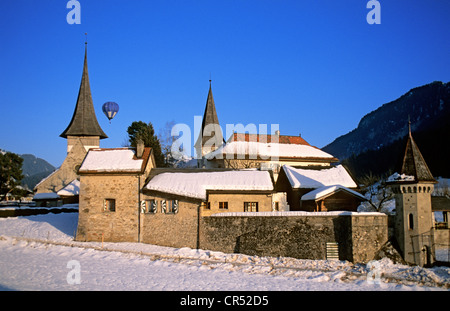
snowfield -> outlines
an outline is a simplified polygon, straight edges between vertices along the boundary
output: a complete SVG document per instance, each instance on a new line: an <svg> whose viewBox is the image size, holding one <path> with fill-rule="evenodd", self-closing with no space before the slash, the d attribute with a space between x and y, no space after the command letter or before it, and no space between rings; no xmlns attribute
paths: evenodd
<svg viewBox="0 0 450 311"><path fill-rule="evenodd" d="M135 243L83 243L73 241L78 219L78 213L67 213L0 219L0 290L50 290L69 291L88 290L101 291L105 290L118 291L128 290L139 291L145 290L156 291L300 291L320 290L335 291L370 291L374 290L393 291L448 291L450 287L450 268L438 267L427 269L394 264L388 259L372 262L366 265L354 264L344 261L304 260L282 257L261 257L184 248L180 249Z"/></svg>

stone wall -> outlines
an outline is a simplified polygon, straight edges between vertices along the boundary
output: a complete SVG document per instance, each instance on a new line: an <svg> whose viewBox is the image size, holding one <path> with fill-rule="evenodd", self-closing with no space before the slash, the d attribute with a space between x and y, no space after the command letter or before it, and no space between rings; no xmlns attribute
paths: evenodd
<svg viewBox="0 0 450 311"><path fill-rule="evenodd" d="M139 178L135 175L102 175L96 176L82 175L80 182L80 191L83 195L80 196L79 209L79 219L76 240L81 241L101 241L103 236L104 241L119 242L138 242L139 202ZM105 199L115 199L115 211L111 211L105 210Z"/></svg>
<svg viewBox="0 0 450 311"><path fill-rule="evenodd" d="M161 195L151 194L144 194L141 200L156 200L157 204L156 213L151 213L147 207L141 215L141 242L163 246L176 247L180 247L198 248L199 218L200 201L187 199L183 201L178 197L172 196L168 194ZM161 201L164 200L169 204L169 200L178 200L179 207L177 213L162 213L161 208Z"/></svg>
<svg viewBox="0 0 450 311"><path fill-rule="evenodd" d="M450 229L442 229L438 230L434 230L434 238L435 248L438 249L449 249L450 247Z"/></svg>
<svg viewBox="0 0 450 311"><path fill-rule="evenodd" d="M353 261L366 263L373 259L376 252L389 240L388 227L388 216L383 214L379 216L351 216L352 251Z"/></svg>
<svg viewBox="0 0 450 311"><path fill-rule="evenodd" d="M354 214L319 216L249 216L205 217L201 219L202 223L200 229L200 248L219 251L243 253L251 255L268 256L285 256L303 259L326 259L326 242L335 242L339 243L339 259L355 262L368 262L388 239L387 216L380 214L358 215Z"/></svg>

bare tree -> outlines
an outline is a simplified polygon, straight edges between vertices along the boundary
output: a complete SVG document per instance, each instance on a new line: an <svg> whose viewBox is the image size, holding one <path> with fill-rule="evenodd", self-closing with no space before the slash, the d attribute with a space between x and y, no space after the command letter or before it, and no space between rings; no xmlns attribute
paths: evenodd
<svg viewBox="0 0 450 311"><path fill-rule="evenodd" d="M260 164L258 161L249 159L228 159L224 158L225 166L227 168L237 169L254 168L259 168Z"/></svg>
<svg viewBox="0 0 450 311"><path fill-rule="evenodd" d="M394 194L393 193L386 183L386 178L381 178L374 176L371 172L362 178L361 179L362 187L362 191L368 199L368 201L373 209L378 212L381 212L385 205L388 201L394 198Z"/></svg>
<svg viewBox="0 0 450 311"><path fill-rule="evenodd" d="M172 145L175 139L176 138L171 135L172 128L175 126L176 122L172 120L165 123L164 127L162 127L159 131L158 135L157 135L161 145L161 150L164 156L164 158L166 165L170 165L172 161L171 150Z"/></svg>

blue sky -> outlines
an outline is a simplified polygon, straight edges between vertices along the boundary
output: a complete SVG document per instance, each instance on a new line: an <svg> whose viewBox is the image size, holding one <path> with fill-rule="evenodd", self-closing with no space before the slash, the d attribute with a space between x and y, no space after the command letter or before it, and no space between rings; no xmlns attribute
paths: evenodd
<svg viewBox="0 0 450 311"><path fill-rule="evenodd" d="M208 0L138 0L81 0L81 24L67 24L67 0L15 0L0 2L0 105L1 109L0 148L20 154L32 153L59 167L66 155L66 140L59 137L69 123L76 103L83 65L85 32L88 33L88 60L91 89L99 123L109 138L101 141L101 147L121 147L127 138L126 129L134 121L152 122L157 132L169 121L188 124L194 130L194 116L203 115L211 74L213 92L220 123L225 131L226 124L277 124L283 135L301 135L314 146L322 147L355 128L361 117L385 103L396 99L412 88L435 81L450 82L450 0L399 0L393 1L381 0L381 25L369 25L366 20L368 0ZM105 101L116 101L120 106L120 112L110 124L100 109ZM192 134L192 146L195 142L197 133Z"/></svg>

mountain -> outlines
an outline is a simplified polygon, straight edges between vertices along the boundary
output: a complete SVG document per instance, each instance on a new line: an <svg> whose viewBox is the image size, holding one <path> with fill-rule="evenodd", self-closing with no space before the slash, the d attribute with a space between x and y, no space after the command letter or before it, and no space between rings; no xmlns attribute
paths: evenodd
<svg viewBox="0 0 450 311"><path fill-rule="evenodd" d="M54 171L55 167L43 159L37 157L31 154L21 154L23 155L19 155L24 159L22 167L23 175L26 176L31 176L39 173L46 172L50 173Z"/></svg>
<svg viewBox="0 0 450 311"><path fill-rule="evenodd" d="M24 154L20 155L24 160L22 166L22 170L24 177L21 182L22 186L26 187L31 190L33 190L36 184L53 172L56 168L52 165L43 159L37 157L31 154Z"/></svg>
<svg viewBox="0 0 450 311"><path fill-rule="evenodd" d="M349 169L355 178L371 173L378 175L382 175L398 169L398 163L402 158L408 130L408 119L410 119L413 136L434 176L450 176L450 168L447 160L450 156L450 83L435 82L412 89L401 97L391 102L385 104L363 117L360 121L357 128L347 134L339 137L322 149L340 159Z"/></svg>
<svg viewBox="0 0 450 311"><path fill-rule="evenodd" d="M44 178L51 174L56 168L45 160L37 157L31 154L23 154L18 156L23 157L22 169L22 173L24 177L21 182L22 186L29 189L29 190L33 190L36 184L40 182ZM4 153L8 152L8 151L0 149L0 153Z"/></svg>

